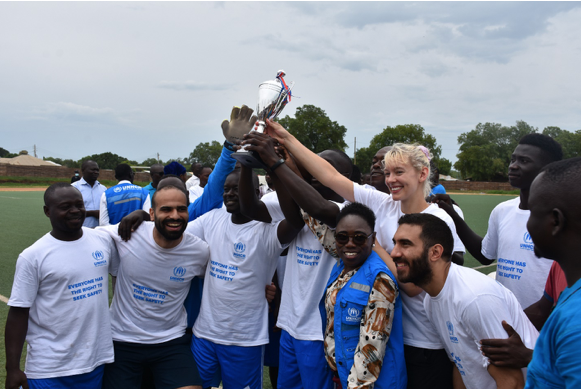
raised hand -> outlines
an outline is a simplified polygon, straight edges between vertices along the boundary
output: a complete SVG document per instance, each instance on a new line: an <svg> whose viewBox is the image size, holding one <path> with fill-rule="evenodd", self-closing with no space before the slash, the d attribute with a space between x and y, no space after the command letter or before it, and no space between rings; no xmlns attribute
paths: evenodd
<svg viewBox="0 0 581 389"><path fill-rule="evenodd" d="M251 131L257 119L257 115L252 115L254 111L245 105L241 107L233 107L231 112L230 121L224 120L221 125L226 141L233 145L235 145L244 138L242 137Z"/></svg>
<svg viewBox="0 0 581 389"><path fill-rule="evenodd" d="M277 122L266 119L267 126L265 129L265 133L274 138L278 140L280 144L284 145L286 139L292 136L284 127Z"/></svg>
<svg viewBox="0 0 581 389"><path fill-rule="evenodd" d="M266 134L254 131L244 136L244 140L242 144L244 145L246 150L253 151L259 154L260 157L264 163L268 167L272 166L282 158L277 153L275 149L275 139L274 139Z"/></svg>

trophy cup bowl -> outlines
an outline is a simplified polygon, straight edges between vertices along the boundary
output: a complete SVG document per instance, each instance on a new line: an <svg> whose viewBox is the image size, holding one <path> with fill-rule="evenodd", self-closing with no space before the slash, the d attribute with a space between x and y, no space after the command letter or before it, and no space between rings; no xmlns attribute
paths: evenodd
<svg viewBox="0 0 581 389"><path fill-rule="evenodd" d="M276 79L263 82L259 85L258 98L256 113L258 117L258 127L255 131L263 133L266 126L265 119L273 120L279 115L290 100L291 96L291 92L294 82L287 86L284 80L285 72L281 69L277 74ZM243 147L231 156L246 167L255 168L268 168L261 159L258 153L246 150Z"/></svg>

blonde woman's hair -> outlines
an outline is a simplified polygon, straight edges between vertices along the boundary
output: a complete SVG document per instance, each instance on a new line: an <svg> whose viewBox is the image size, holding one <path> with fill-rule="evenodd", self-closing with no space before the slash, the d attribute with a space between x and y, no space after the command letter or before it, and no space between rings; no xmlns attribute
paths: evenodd
<svg viewBox="0 0 581 389"><path fill-rule="evenodd" d="M431 191L431 183L430 179L431 175L431 170L430 166L431 154L427 148L418 144L409 144L397 143L393 145L392 149L386 152L384 160L384 166L392 166L395 164L404 164L409 162L416 171L421 172L424 167L428 169L427 179L423 182L423 190L424 198L428 197Z"/></svg>

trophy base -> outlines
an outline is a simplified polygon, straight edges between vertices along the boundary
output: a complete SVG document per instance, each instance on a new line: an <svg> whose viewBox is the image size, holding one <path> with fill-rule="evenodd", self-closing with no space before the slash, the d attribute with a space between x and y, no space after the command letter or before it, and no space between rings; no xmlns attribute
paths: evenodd
<svg viewBox="0 0 581 389"><path fill-rule="evenodd" d="M257 153L250 151L241 150L231 154L231 156L239 162L246 167L251 168L261 168L267 170L268 168L261 159Z"/></svg>

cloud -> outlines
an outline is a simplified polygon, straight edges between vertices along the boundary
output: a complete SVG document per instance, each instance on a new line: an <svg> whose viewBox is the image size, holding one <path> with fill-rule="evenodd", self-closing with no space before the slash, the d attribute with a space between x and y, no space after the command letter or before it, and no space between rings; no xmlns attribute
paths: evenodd
<svg viewBox="0 0 581 389"><path fill-rule="evenodd" d="M546 32L550 24L550 19L556 15L581 7L580 2L458 2L452 3L430 2L379 2L375 3L338 3L332 8L326 6L301 3L294 8L307 15L324 13L326 18L332 23L357 31L361 33L374 28L385 28L389 26L399 26L402 30L417 29L426 29L426 35L408 42L410 51L414 53L427 50L474 59L502 63L506 63L527 46L521 43L531 37ZM400 39L400 34L394 34L393 38Z"/></svg>
<svg viewBox="0 0 581 389"><path fill-rule="evenodd" d="M90 122L104 124L126 124L131 121L129 116L140 110L134 110L126 112L118 112L113 109L108 107L102 108L98 108L76 104L69 102L59 102L55 103L48 103L42 108L33 110L30 119L50 121L55 121Z"/></svg>
<svg viewBox="0 0 581 389"><path fill-rule="evenodd" d="M188 80L189 81L161 81L157 86L158 88L174 90L179 91L183 90L198 91L219 91L231 89L232 87L231 85L219 84L208 84L206 83Z"/></svg>

